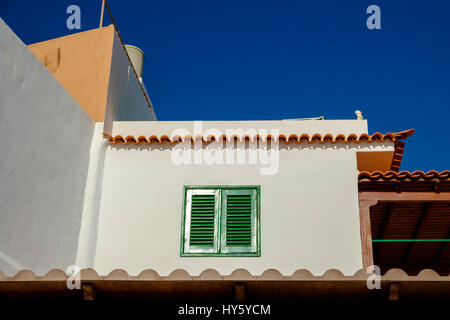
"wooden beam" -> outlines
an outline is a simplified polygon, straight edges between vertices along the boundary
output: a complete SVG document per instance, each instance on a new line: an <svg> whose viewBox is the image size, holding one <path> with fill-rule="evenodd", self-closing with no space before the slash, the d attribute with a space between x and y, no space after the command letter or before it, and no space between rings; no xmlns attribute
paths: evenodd
<svg viewBox="0 0 450 320"><path fill-rule="evenodd" d="M359 192L359 199L362 200L392 201L419 201L423 202L440 201L450 201L450 192L435 193L433 192L399 192L401 193L393 192Z"/></svg>
<svg viewBox="0 0 450 320"><path fill-rule="evenodd" d="M84 283L82 284L83 298L85 300L95 300L95 289L92 284L88 283Z"/></svg>
<svg viewBox="0 0 450 320"><path fill-rule="evenodd" d="M235 300L240 301L244 301L245 299L245 284L243 283L236 283L235 286Z"/></svg>
<svg viewBox="0 0 450 320"><path fill-rule="evenodd" d="M391 301L395 301L399 300L400 292L400 283L392 282L394 283L390 283L389 290L389 300Z"/></svg>
<svg viewBox="0 0 450 320"><path fill-rule="evenodd" d="M378 233L377 238L378 239L383 239L383 238L385 234L392 214L392 209L393 205L392 201L387 204L386 212L383 218L382 224ZM374 249L374 257L375 255L377 261L379 261L379 257L380 243L377 243Z"/></svg>
<svg viewBox="0 0 450 320"><path fill-rule="evenodd" d="M383 239L384 236L386 232L388 224L390 220L392 213L393 202L388 202L387 205L386 212L383 219L382 224L378 233L377 239Z"/></svg>
<svg viewBox="0 0 450 320"><path fill-rule="evenodd" d="M373 256L372 241L371 225L370 218L370 207L376 205L378 201L370 200L360 200L359 203L360 232L361 239L362 255L362 260L363 268L367 268L366 269L374 264Z"/></svg>
<svg viewBox="0 0 450 320"><path fill-rule="evenodd" d="M413 235L411 239L417 239L418 236L423 226L423 222L427 216L429 212L429 209L431 204L428 202L426 202L421 215L414 231ZM413 248L416 243L417 242L410 242L404 256L403 255L402 261L402 265L406 265L408 261Z"/></svg>
<svg viewBox="0 0 450 320"><path fill-rule="evenodd" d="M446 248L449 243L450 242L445 242L443 243L442 243L440 248L436 256L433 260L434 265L439 265L442 258L443 253L445 252ZM450 238L450 232L449 230L447 238Z"/></svg>
<svg viewBox="0 0 450 320"><path fill-rule="evenodd" d="M438 181L434 181L433 186L433 188L435 193L440 193L439 186L440 188L440 180L436 180Z"/></svg>
<svg viewBox="0 0 450 320"><path fill-rule="evenodd" d="M444 252L445 252L446 248L447 247L449 242L444 242L446 243L442 243L438 253L436 256L436 257L433 262L434 262L434 265L436 265L440 264L441 259Z"/></svg>

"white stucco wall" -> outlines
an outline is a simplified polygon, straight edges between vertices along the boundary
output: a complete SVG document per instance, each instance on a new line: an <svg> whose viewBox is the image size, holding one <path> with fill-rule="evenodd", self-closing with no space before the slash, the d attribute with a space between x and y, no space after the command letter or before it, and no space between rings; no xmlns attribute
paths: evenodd
<svg viewBox="0 0 450 320"><path fill-rule="evenodd" d="M112 132L113 135L122 135L125 137L132 134L136 137L143 135L148 137L152 135L160 136L165 135L171 135L176 129L184 129L190 131L192 136L204 133L208 134L207 129L217 129L225 133L227 129L241 129L243 130L254 129L258 132L261 128L269 131L276 128L280 133L287 136L291 134L295 134L299 135L304 134L312 135L316 133L323 135L329 133L335 136L339 134L349 135L353 133L359 135L368 132L366 120L308 120L304 121L290 120L274 121L179 121L158 121L154 122L136 121L125 121L115 122ZM196 127L200 128L201 132L195 132Z"/></svg>
<svg viewBox="0 0 450 320"><path fill-rule="evenodd" d="M166 275L178 268L182 268L195 275L206 269L213 268L226 275L238 268L244 268L255 274L261 274L265 269L274 268L288 276L298 269L305 268L316 274L321 274L331 268L336 268L347 274L352 274L362 267L361 245L357 196L357 183L356 150L368 148L383 150L392 149L393 144L367 144L305 144L280 146L279 172L273 175L260 175L260 165L241 164L237 165L175 165L171 160L171 147L167 145L106 146L102 190L95 247L95 263L87 266L93 267L101 274L106 274L116 268L122 268L131 274L137 274L148 267L154 269L161 275ZM261 257L180 257L180 246L183 192L183 185L261 185ZM278 128L281 134L322 133L343 134L368 132L366 121L311 121L203 122L203 130L214 127L224 130L228 127L253 128ZM193 122L115 122L114 134L144 136L171 134L173 129L182 127L193 131Z"/></svg>
<svg viewBox="0 0 450 320"><path fill-rule="evenodd" d="M90 267L94 265L95 257L95 245L97 241L98 219L99 209L101 197L103 181L103 173L107 141L99 138L102 134L103 130L103 123L95 123L94 137L90 149L89 170L88 170L83 207L82 221L81 226L77 251L76 265Z"/></svg>
<svg viewBox="0 0 450 320"><path fill-rule="evenodd" d="M94 127L94 123L77 103L0 18L0 207L0 270L8 275L14 274L20 269L28 268L39 274L44 274L55 267L64 269L75 261L77 249L90 146Z"/></svg>
<svg viewBox="0 0 450 320"><path fill-rule="evenodd" d="M116 33L114 33L114 37L110 72L107 99L107 105L105 113L105 132L111 132L114 121L135 121L139 120L143 121L156 120L154 110L149 108L146 100L139 85L139 81L134 74L125 52Z"/></svg>

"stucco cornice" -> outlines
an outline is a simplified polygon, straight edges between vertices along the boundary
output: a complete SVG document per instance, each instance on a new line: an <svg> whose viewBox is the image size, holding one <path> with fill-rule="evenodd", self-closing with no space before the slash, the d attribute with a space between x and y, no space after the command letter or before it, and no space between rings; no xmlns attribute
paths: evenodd
<svg viewBox="0 0 450 320"><path fill-rule="evenodd" d="M352 275L345 275L340 271L336 269L330 269L326 271L321 275L313 275L308 269L299 269L290 275L282 275L277 269L267 269L261 275L251 274L247 269L236 269L229 275L221 274L216 269L206 269L196 276L189 274L185 269L179 269L173 270L168 276L160 276L157 271L150 269L145 269L136 276L129 275L125 269L115 269L106 275L100 275L93 269L88 268L80 270L80 281L87 281L113 280L122 281L197 281L201 280L212 281L220 280L229 281L333 281L345 281L366 280L374 274L367 273L365 269L360 269ZM414 276L409 275L404 271L400 269L390 269L384 275L380 275L380 281L450 281L450 275L440 275L432 269L424 269ZM7 277L0 270L0 285L2 282L27 281L65 281L69 278L62 269L54 269L42 276L38 276L30 270L21 270L13 276Z"/></svg>

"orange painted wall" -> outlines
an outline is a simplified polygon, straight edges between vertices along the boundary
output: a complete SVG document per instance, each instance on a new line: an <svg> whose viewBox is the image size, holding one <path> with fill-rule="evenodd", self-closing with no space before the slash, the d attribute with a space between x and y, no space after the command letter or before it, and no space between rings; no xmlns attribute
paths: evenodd
<svg viewBox="0 0 450 320"><path fill-rule="evenodd" d="M95 29L38 43L32 44L27 47L31 50L96 123L104 120L111 63L114 34L114 29L113 24L99 29Z"/></svg>

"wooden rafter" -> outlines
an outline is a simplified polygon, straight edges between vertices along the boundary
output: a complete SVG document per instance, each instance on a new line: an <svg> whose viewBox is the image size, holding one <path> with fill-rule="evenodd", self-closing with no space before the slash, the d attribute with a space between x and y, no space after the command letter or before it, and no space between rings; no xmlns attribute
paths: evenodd
<svg viewBox="0 0 450 320"><path fill-rule="evenodd" d="M411 239L417 239L418 235L420 234L423 227L423 223L427 216L429 212L429 209L432 203L426 202L423 209L422 213L417 224L412 237ZM417 242L412 242L410 243L409 243L408 247L402 260L402 265L406 265L408 261L413 248L416 243Z"/></svg>
<svg viewBox="0 0 450 320"><path fill-rule="evenodd" d="M441 248L439 249L438 253L434 259L434 261L433 261L435 265L439 264L445 251L447 246L449 242L445 242L441 244ZM447 238L449 238L450 236L450 229L448 232Z"/></svg>
<svg viewBox="0 0 450 320"><path fill-rule="evenodd" d="M377 238L378 239L383 239L390 221L392 214L393 203L389 202L387 205L386 212L383 219L382 224L378 233ZM378 262L379 255L380 245L381 244L377 243L376 242L376 245L374 249L374 256Z"/></svg>

